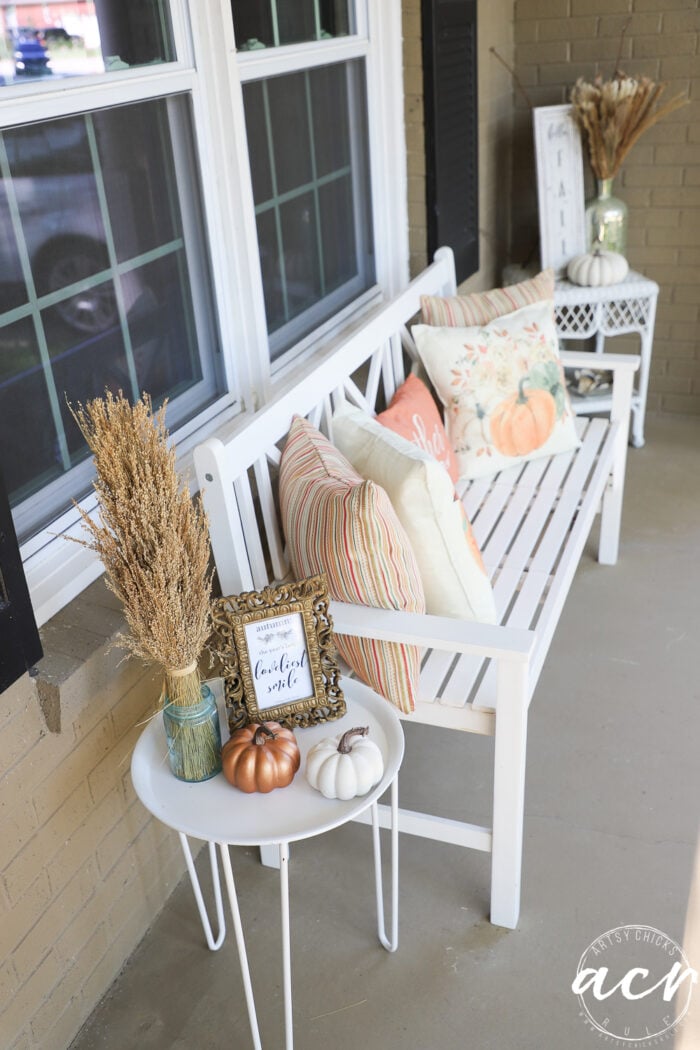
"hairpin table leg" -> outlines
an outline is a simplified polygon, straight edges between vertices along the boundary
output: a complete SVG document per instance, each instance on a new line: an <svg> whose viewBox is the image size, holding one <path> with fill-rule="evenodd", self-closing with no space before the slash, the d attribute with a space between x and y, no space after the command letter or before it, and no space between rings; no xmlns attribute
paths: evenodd
<svg viewBox="0 0 700 1050"><path fill-rule="evenodd" d="M391 900L392 904L391 917L391 939L387 938L385 928L384 898L382 881L381 852L377 803L373 803L371 808L373 836L376 898L377 908L378 937L385 950L394 953L398 946L398 897L399 875L398 842L398 775L391 784Z"/></svg>
<svg viewBox="0 0 700 1050"><path fill-rule="evenodd" d="M293 1024L291 978L291 960L288 874L289 858L289 846L287 842L279 842L279 849L281 920L283 963L283 983L285 1026L285 1050L293 1050Z"/></svg>
<svg viewBox="0 0 700 1050"><path fill-rule="evenodd" d="M227 887L240 963L251 1032L255 1050L262 1050L251 981L250 972L245 945L240 914L231 864L228 844L218 843L222 860L224 875Z"/></svg>
<svg viewBox="0 0 700 1050"><path fill-rule="evenodd" d="M180 831L179 836L206 940L210 950L215 951L220 948L225 938L226 930L221 891L220 878L214 842L208 842L212 880L214 891L217 920L219 932L215 939L203 898L198 877L187 838L185 834Z"/></svg>

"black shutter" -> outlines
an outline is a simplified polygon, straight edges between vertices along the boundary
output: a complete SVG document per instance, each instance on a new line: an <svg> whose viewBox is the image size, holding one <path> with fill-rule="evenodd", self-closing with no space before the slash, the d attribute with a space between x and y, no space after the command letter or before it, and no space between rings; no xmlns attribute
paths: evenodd
<svg viewBox="0 0 700 1050"><path fill-rule="evenodd" d="M454 250L458 283L479 269L478 207L478 142L476 0L422 0L422 21L426 160L427 228L429 256L441 245L449 245Z"/></svg>
<svg viewBox="0 0 700 1050"><path fill-rule="evenodd" d="M41 658L43 654L38 632L35 622L4 482L0 473L0 692L6 689Z"/></svg>

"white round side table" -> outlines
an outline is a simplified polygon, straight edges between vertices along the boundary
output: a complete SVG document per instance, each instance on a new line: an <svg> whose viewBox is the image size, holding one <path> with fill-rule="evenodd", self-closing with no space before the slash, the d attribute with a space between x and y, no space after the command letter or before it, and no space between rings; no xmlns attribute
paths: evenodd
<svg viewBox="0 0 700 1050"><path fill-rule="evenodd" d="M135 791L142 803L159 821L178 831L208 947L215 951L222 945L226 930L217 855L218 846L233 921L254 1048L262 1049L229 846L278 846L279 853L286 1050L293 1048L288 864L290 843L319 835L350 821L371 807L378 932L379 941L387 951L394 952L398 944L398 774L404 751L404 737L398 714L392 706L361 683L346 679L343 683L348 713L340 720L295 731L301 754L301 767L290 787L264 794L244 794L228 784L222 773L204 783L190 784L177 780L169 770L165 734L161 718L153 718L142 734L132 756L131 773ZM369 737L380 747L384 760L384 777L367 795L347 801L327 799L309 786L303 774L308 750L321 739L357 726L370 726ZM391 937L387 937L385 928L377 799L390 787L391 791ZM215 937L206 909L187 836L208 842L218 929Z"/></svg>

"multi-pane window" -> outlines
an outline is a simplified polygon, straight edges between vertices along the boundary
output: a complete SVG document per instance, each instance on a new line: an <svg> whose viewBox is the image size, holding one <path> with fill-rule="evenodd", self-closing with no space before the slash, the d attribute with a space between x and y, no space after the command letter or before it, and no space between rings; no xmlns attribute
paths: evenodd
<svg viewBox="0 0 700 1050"><path fill-rule="evenodd" d="M270 354L274 361L375 284L375 263L373 250L365 59L361 58L310 63L307 50L292 51L291 45L317 42L322 46L356 31L355 7L347 0L247 0L231 3L238 51L256 56L257 72L242 87ZM286 70L270 69L267 56L275 63L275 49L287 48Z"/></svg>
<svg viewBox="0 0 700 1050"><path fill-rule="evenodd" d="M244 103L271 358L276 358L374 283L366 111L364 92L364 63L358 60L304 70L244 84Z"/></svg>
<svg viewBox="0 0 700 1050"><path fill-rule="evenodd" d="M159 79L178 58L170 0L111 0L12 4L0 0L0 114L22 90L34 91L34 118L0 126L0 456L20 541L33 538L89 490L91 473L87 450L68 407L111 390L135 398L146 389L157 404L169 399L168 422L171 429L194 417L223 390L215 305L209 269L192 102L192 82L178 93ZM92 83L67 103L73 114L64 116L52 99L65 82L80 87ZM135 92L122 79L136 67L148 76ZM98 90L102 104L92 102Z"/></svg>
<svg viewBox="0 0 700 1050"><path fill-rule="evenodd" d="M10 498L17 511L18 532L25 536L47 522L87 483L84 473L73 470L88 454L66 403L84 402L110 389L135 398L146 389L158 404L167 396L173 401L175 423L199 410L214 394L212 303L205 269L202 226L197 216L198 188L194 173L191 112L186 95L155 99L9 129L0 134L0 376L0 445Z"/></svg>
<svg viewBox="0 0 700 1050"><path fill-rule="evenodd" d="M0 0L0 453L37 619L42 623L100 572L88 551L54 537L81 532L73 499L92 512L91 463L69 408L111 389L135 398L145 389L157 404L168 401L168 425L181 455L240 411L255 410L303 356L322 351L324 340L380 294L379 280L394 287L406 271L405 213L395 206L403 175L395 147L378 164L376 145L400 141L400 0L190 0L50 0L18 4ZM375 229L393 232L375 244Z"/></svg>

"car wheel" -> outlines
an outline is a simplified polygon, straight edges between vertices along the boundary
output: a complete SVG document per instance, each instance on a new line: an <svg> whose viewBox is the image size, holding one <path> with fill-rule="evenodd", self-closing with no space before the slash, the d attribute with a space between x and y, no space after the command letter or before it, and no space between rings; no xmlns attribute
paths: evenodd
<svg viewBox="0 0 700 1050"><path fill-rule="evenodd" d="M108 266L107 254L103 246L86 240L72 239L68 241L56 242L39 264L41 294L52 294L93 275ZM57 303L54 308L62 320L78 331L88 334L98 334L115 325L119 319L113 281L108 279Z"/></svg>

